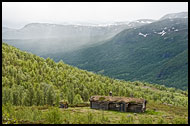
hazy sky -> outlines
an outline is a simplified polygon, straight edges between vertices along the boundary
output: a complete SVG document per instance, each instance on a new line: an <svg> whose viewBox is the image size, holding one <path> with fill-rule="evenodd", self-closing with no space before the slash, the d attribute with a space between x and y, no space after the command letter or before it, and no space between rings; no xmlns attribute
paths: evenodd
<svg viewBox="0 0 190 126"><path fill-rule="evenodd" d="M13 28L20 28L29 23L39 22L43 23L53 23L76 22L97 22L101 23L105 22L124 21L129 21L146 18L151 19L158 19L168 13L174 13L188 11L188 2L2 2L2 25Z"/></svg>

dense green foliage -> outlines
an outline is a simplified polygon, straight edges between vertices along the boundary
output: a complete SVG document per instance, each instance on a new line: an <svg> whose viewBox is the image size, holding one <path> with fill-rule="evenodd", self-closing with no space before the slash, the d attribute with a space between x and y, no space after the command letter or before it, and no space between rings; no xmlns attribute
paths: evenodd
<svg viewBox="0 0 190 126"><path fill-rule="evenodd" d="M51 107L54 103L58 106L59 100L63 99L68 101L70 105L88 101L89 97L93 95L108 95L111 90L114 96L129 96L133 95L134 97L145 98L151 104L157 105L155 108L162 110L161 105L165 104L166 109L163 114L167 114L170 108L174 108L178 118L179 116L178 110L183 113L183 118L178 119L177 122L171 119L170 123L182 123L187 123L186 115L183 111L187 111L188 101L188 92L172 88L167 88L163 85L151 84L139 82L128 82L120 80L115 80L108 77L96 74L67 65L62 62L56 63L51 58L44 59L37 56L20 50L16 48L3 43L2 46L2 97L3 108L2 106L3 114L3 123L78 123L158 123L158 121L162 121L162 123L169 123L163 118L154 122L149 122L153 117L148 117L150 118L147 122L147 118L138 117L137 122L132 119L126 119L121 117L125 114L119 114L118 120L112 121L110 120L115 112L105 112L105 116L103 111L94 115L93 112L89 112L75 113L76 110L70 110L61 111L57 108ZM155 113L152 109L147 111L148 116ZM167 106L171 106L168 109ZM45 112L44 109L48 109ZM94 111L87 109L89 111Z"/></svg>
<svg viewBox="0 0 190 126"><path fill-rule="evenodd" d="M167 88L161 85L152 85L147 83L137 82L128 82L119 80L115 80L108 77L96 74L67 65L62 62L56 63L50 58L44 59L32 54L25 52L21 51L16 48L3 43L2 48L2 88L2 98L3 104L8 103L15 105L23 105L28 106L37 105L53 105L53 103L58 103L60 99L66 100L71 104L76 104L84 101L86 102L93 95L108 95L111 90L114 96L131 96L144 98L148 100L153 100L156 102L166 103L178 106L187 106L188 102L187 91L183 91L178 89L171 88Z"/></svg>
<svg viewBox="0 0 190 126"><path fill-rule="evenodd" d="M57 61L61 59L64 60L65 63L76 66L79 68L98 73L114 78L127 80L134 81L141 81L166 85L168 87L174 87L186 90L188 86L188 54L187 56L188 48L188 20L183 18L184 19L168 19L159 21L146 25L140 27L135 29L128 29L121 32L114 37L103 44L78 50L64 55L60 53L52 54L43 57L50 57ZM140 34L147 34L146 38Z"/></svg>

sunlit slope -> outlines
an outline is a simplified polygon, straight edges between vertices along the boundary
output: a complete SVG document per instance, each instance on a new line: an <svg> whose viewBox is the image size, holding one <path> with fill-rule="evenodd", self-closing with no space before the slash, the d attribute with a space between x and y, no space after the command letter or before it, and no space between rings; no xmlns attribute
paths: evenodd
<svg viewBox="0 0 190 126"><path fill-rule="evenodd" d="M62 99L68 100L69 104L74 104L78 102L88 101L89 97L93 95L108 95L111 90L114 96L131 96L145 98L146 100L161 103L171 104L175 106L188 106L188 95L187 91L183 91L178 89L176 90L173 88L167 88L163 86L159 85L152 85L147 83L137 82L129 82L111 79L111 78L76 68L63 63L63 62L56 63L52 60L48 58L44 59L32 54L25 52L21 51L16 48L3 43L2 46L2 100L3 104L9 102L15 105L25 105L29 106L34 105L43 105L47 104L51 105L56 102ZM80 101L77 100L80 99Z"/></svg>

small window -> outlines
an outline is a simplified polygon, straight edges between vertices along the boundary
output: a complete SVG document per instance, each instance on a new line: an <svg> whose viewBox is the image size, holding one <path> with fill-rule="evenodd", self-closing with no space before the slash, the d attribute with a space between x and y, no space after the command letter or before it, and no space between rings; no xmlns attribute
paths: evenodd
<svg viewBox="0 0 190 126"><path fill-rule="evenodd" d="M121 106L118 104L116 104L116 107L119 108Z"/></svg>

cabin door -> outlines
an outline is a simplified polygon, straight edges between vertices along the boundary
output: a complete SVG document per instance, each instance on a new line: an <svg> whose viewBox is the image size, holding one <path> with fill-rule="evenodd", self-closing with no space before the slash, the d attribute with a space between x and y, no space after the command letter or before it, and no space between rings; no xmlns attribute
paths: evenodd
<svg viewBox="0 0 190 126"><path fill-rule="evenodd" d="M122 102L120 105L120 111L122 112L126 111L124 109L125 106Z"/></svg>

